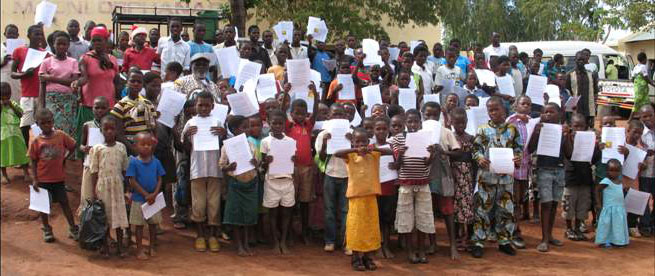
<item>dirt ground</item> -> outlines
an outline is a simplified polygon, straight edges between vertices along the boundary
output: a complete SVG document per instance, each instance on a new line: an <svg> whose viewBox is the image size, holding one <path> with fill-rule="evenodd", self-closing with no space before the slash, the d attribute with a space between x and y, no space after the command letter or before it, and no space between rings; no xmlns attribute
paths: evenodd
<svg viewBox="0 0 655 276"><path fill-rule="evenodd" d="M13 180L11 185L1 184L1 275L72 275L78 273L89 275L315 275L342 275L361 274L350 270L350 258L337 251L330 254L323 252L320 240L309 246L301 245L297 241L291 249L292 255L277 256L265 244L255 248L255 257L237 257L235 248L225 242L220 253L198 253L193 250L194 231L173 229L169 219L165 219L164 227L165 233L159 237L158 255L148 261L137 261L132 254L124 260L114 257L105 260L96 253L80 249L76 243L66 237L67 229L65 218L58 207L54 208L51 221L57 241L51 244L44 243L37 214L29 209L29 190L22 180L21 171L10 168L9 173ZM439 248L437 253L429 258L430 263L423 265L410 265L405 254L399 253L394 260L377 260L379 268L375 273L381 275L435 275L439 274L456 275L474 274L495 275L655 275L655 238L632 239L629 247L618 249L600 249L591 242L573 242L566 240L563 247L553 249L548 253L539 253L535 248L540 238L540 229L538 225L522 221L522 230L527 243L527 249L519 250L517 256L510 257L498 252L495 244L488 244L483 259L475 259L463 251L461 260L451 261L447 254L446 232L442 221L437 221L437 231ZM68 162L66 170L68 184L79 192L80 185L80 162ZM563 240L564 222L559 216L554 232L555 237ZM78 207L79 193L68 193L73 211Z"/></svg>

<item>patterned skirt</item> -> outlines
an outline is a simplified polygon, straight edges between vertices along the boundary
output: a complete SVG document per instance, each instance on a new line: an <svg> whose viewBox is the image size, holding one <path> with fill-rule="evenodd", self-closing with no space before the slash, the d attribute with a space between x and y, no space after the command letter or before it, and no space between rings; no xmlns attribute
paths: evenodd
<svg viewBox="0 0 655 276"><path fill-rule="evenodd" d="M473 183L472 166L470 162L451 162L453 177L455 184L455 222L463 224L468 224L473 223L474 218L473 211L473 196L472 187Z"/></svg>
<svg viewBox="0 0 655 276"><path fill-rule="evenodd" d="M75 119L77 112L77 96L73 93L50 92L46 92L45 99L46 108L52 112L54 116L54 126L55 128L63 131L72 137L74 137L76 128Z"/></svg>

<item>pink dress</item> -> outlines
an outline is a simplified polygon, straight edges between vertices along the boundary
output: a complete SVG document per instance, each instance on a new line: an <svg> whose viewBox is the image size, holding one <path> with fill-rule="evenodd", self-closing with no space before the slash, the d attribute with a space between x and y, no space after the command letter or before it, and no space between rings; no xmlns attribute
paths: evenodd
<svg viewBox="0 0 655 276"><path fill-rule="evenodd" d="M82 105L89 108L93 106L93 102L96 97L104 96L108 99L110 107L115 105L116 101L115 98L114 77L119 71L119 67L116 58L113 56L109 55L109 58L113 65L113 67L106 70L102 70L99 60L89 55L94 52L88 52L82 56L82 60L86 63L88 78L88 82L83 87L83 100Z"/></svg>

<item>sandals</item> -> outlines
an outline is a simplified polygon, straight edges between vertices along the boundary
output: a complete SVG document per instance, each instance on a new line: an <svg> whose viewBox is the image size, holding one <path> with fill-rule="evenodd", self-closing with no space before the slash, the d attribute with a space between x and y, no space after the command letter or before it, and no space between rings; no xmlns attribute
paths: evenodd
<svg viewBox="0 0 655 276"><path fill-rule="evenodd" d="M362 263L362 259L353 255L351 262L351 265L354 271L364 271L368 268Z"/></svg>
<svg viewBox="0 0 655 276"><path fill-rule="evenodd" d="M367 270L374 271L377 269L377 266L370 257L366 256L365 255L362 259L364 265Z"/></svg>
<svg viewBox="0 0 655 276"><path fill-rule="evenodd" d="M53 228L49 226L45 226L43 227L42 228L43 234L43 238L46 243L51 243L55 241L55 238L52 229Z"/></svg>

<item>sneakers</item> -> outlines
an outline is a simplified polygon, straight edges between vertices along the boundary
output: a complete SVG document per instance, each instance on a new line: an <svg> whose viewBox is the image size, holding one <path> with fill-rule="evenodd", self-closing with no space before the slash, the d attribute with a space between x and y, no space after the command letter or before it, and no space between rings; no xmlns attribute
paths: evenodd
<svg viewBox="0 0 655 276"><path fill-rule="evenodd" d="M209 245L209 250L212 252L219 252L220 250L220 245L217 239L218 238L211 236L208 241Z"/></svg>
<svg viewBox="0 0 655 276"><path fill-rule="evenodd" d="M197 237L194 246L196 251L199 252L205 252L207 248L206 247L206 242L205 238L201 237Z"/></svg>
<svg viewBox="0 0 655 276"><path fill-rule="evenodd" d="M482 258L483 254L483 248L480 246L473 246L471 250L471 255L475 258Z"/></svg>
<svg viewBox="0 0 655 276"><path fill-rule="evenodd" d="M325 244L324 249L325 252L333 252L335 248L335 245L333 244Z"/></svg>
<svg viewBox="0 0 655 276"><path fill-rule="evenodd" d="M520 236L515 236L511 241L512 245L518 249L524 249L526 246L524 239Z"/></svg>
<svg viewBox="0 0 655 276"><path fill-rule="evenodd" d="M630 228L629 231L630 238L631 237L639 238L642 237L642 236L637 228Z"/></svg>
<svg viewBox="0 0 655 276"><path fill-rule="evenodd" d="M49 226L45 227L46 226L42 227L44 241L47 243L51 243L55 241L55 238L52 231L52 227Z"/></svg>
<svg viewBox="0 0 655 276"><path fill-rule="evenodd" d="M516 250L509 244L505 244L503 245L499 245L499 251L504 253L510 256L515 256L516 254Z"/></svg>
<svg viewBox="0 0 655 276"><path fill-rule="evenodd" d="M564 235L565 237L566 238L572 241L579 241L578 236L574 230L572 229L567 229Z"/></svg>
<svg viewBox="0 0 655 276"><path fill-rule="evenodd" d="M585 222L583 221L580 222L579 231L581 231L583 233L589 233L589 229L587 227Z"/></svg>

